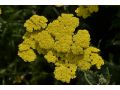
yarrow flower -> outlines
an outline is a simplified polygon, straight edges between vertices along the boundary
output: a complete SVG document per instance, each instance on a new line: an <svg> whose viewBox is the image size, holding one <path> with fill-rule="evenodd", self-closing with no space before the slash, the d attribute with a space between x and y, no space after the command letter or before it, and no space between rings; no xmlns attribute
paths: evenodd
<svg viewBox="0 0 120 90"><path fill-rule="evenodd" d="M25 22L26 32L24 36L23 37L24 41L19 45L19 49L18 54L24 61L26 61L30 62L35 60L37 56L36 55L34 51L35 49L39 54L43 54L48 63L52 63L56 65L55 66L54 75L56 79L61 81L63 82L70 83L70 80L76 78L76 70L79 69L82 71L86 71L91 69L90 68L94 65L98 69L100 69L103 64L104 66L104 61L100 55L98 53L100 50L90 45L90 36L89 32L85 29L81 30L77 30L77 33L74 33L76 29L79 25L79 20L78 18L73 16L73 14L62 14L62 15L52 22L50 22L47 26L47 19L43 16L33 15L30 19Z"/></svg>
<svg viewBox="0 0 120 90"><path fill-rule="evenodd" d="M27 62L27 61L30 62L35 60L36 56L36 55L32 49L27 49L29 50L19 51L18 54L21 58L22 57L23 60Z"/></svg>
<svg viewBox="0 0 120 90"><path fill-rule="evenodd" d="M76 77L75 75L77 67L76 65L70 64L63 64L59 66L56 66L55 68L55 72L54 70L55 77L57 80L61 80L63 82L69 83L70 81L70 79L72 79Z"/></svg>
<svg viewBox="0 0 120 90"><path fill-rule="evenodd" d="M82 5L78 7L75 11L78 17L79 16L84 18L84 19L88 17L93 13L96 12L94 13L98 12L99 8L97 5L85 5L87 6Z"/></svg>
<svg viewBox="0 0 120 90"><path fill-rule="evenodd" d="M45 58L48 62L48 63L52 63L50 62L54 63L59 59L54 55L52 51L50 51L44 56Z"/></svg>
<svg viewBox="0 0 120 90"><path fill-rule="evenodd" d="M43 16L33 15L29 20L28 19L24 25L25 28L26 26L26 30L29 32L33 32L33 30L39 30L43 29L47 26L46 21L47 23L47 19Z"/></svg>

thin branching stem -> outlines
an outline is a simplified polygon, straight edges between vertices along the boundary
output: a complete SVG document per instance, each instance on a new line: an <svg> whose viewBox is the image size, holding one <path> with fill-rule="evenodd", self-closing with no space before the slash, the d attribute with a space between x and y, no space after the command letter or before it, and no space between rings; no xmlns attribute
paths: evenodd
<svg viewBox="0 0 120 90"><path fill-rule="evenodd" d="M90 84L88 85L93 85L89 80L87 77L86 72L84 72L84 74L85 80Z"/></svg>

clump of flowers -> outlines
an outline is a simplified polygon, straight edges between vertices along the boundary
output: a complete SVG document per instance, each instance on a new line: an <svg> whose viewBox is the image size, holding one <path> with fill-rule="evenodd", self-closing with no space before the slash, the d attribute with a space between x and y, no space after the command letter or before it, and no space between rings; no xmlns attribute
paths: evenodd
<svg viewBox="0 0 120 90"><path fill-rule="evenodd" d="M82 71L86 71L91 69L90 68L94 65L95 65L97 69L100 69L104 62L102 58L98 53L100 50L90 45L90 36L89 32L85 29L81 30L78 30L76 34L75 31L76 29L79 25L79 20L78 18L73 16L73 14L62 14L62 15L52 22L50 22L47 26L47 22L48 20L43 16L33 15L31 18L26 21L24 25L26 28L26 32L24 36L23 37L24 41L19 45L19 49L18 54L24 61L29 62L33 61L36 59L36 55L34 51L35 49L39 54L43 54L48 63L54 63L55 65L54 75L56 79L61 81L63 82L70 83L70 80L76 78L76 70L79 69Z"/></svg>
<svg viewBox="0 0 120 90"><path fill-rule="evenodd" d="M97 12L98 12L99 8L97 5L84 5L86 6L82 5L78 7L75 11L78 17L79 16L84 18L84 19L90 16L92 13Z"/></svg>

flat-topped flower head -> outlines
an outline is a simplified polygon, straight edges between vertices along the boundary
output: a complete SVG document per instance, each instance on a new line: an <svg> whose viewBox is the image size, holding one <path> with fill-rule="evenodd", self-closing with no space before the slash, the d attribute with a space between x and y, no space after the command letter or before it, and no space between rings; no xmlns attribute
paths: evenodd
<svg viewBox="0 0 120 90"><path fill-rule="evenodd" d="M98 12L99 8L97 5L88 5L87 7L90 13L97 12Z"/></svg>
<svg viewBox="0 0 120 90"><path fill-rule="evenodd" d="M18 54L25 62L30 62L35 60L36 59L36 55L32 49L27 49L29 50L19 51Z"/></svg>
<svg viewBox="0 0 120 90"><path fill-rule="evenodd" d="M62 53L70 52L70 48L72 44L72 36L70 35L66 35L62 37L57 41L56 41L54 45L54 49L58 52L64 52Z"/></svg>
<svg viewBox="0 0 120 90"><path fill-rule="evenodd" d="M30 62L35 61L36 57L36 55L34 51L35 49L39 54L43 54L48 63L53 63L55 66L54 75L56 79L61 81L63 82L70 83L70 80L76 78L76 70L79 69L82 71L85 71L90 70L93 65L96 66L97 69L100 69L103 64L104 66L104 61L100 55L98 53L100 50L92 46L90 46L90 35L87 29L80 30L76 30L76 29L79 25L79 19L73 16L73 14L63 14L60 16L55 20L47 25L47 23L46 25L47 20L45 17L36 15L33 15L25 24L26 29L27 29L25 34L23 37L24 41L19 45L19 49L18 54L24 61ZM75 34L75 30L77 31ZM27 26L32 25L29 27Z"/></svg>
<svg viewBox="0 0 120 90"><path fill-rule="evenodd" d="M77 15L78 16L83 17L85 19L91 15L92 13L97 12L98 12L99 8L97 5L88 5L84 6L86 5L82 5L78 7L75 11Z"/></svg>
<svg viewBox="0 0 120 90"><path fill-rule="evenodd" d="M22 51L30 49L30 45L24 43L20 43L22 44L19 44L19 51Z"/></svg>
<svg viewBox="0 0 120 90"><path fill-rule="evenodd" d="M38 34L35 39L38 43L40 47L41 48L45 49L49 49L53 48L54 44L54 40L52 36L47 32L49 31L44 31L46 30L43 31L38 33Z"/></svg>
<svg viewBox="0 0 120 90"><path fill-rule="evenodd" d="M46 28L48 20L43 16L35 15L32 16L32 17L25 22L24 27L26 27L26 31L31 32L38 30L42 30L42 29Z"/></svg>
<svg viewBox="0 0 120 90"><path fill-rule="evenodd" d="M54 74L56 79L62 81L63 82L70 83L70 80L75 78L76 76L76 71L77 67L75 65L71 64L69 64L63 65L65 64L61 65L56 67L55 68Z"/></svg>
<svg viewBox="0 0 120 90"><path fill-rule="evenodd" d="M75 28L79 26L79 19L73 16L75 15L71 14L60 14L62 15L58 17L59 22L64 24L65 27L67 27L67 26Z"/></svg>
<svg viewBox="0 0 120 90"><path fill-rule="evenodd" d="M48 63L52 63L50 62L54 63L59 59L54 55L52 51L50 51L44 56L45 58L48 62Z"/></svg>
<svg viewBox="0 0 120 90"><path fill-rule="evenodd" d="M73 41L74 41L76 45L78 45L83 48L85 48L89 47L90 43L90 36L88 31L86 30L79 30L76 35L73 36Z"/></svg>
<svg viewBox="0 0 120 90"><path fill-rule="evenodd" d="M48 23L48 27L46 29L49 33L55 37L56 40L57 38L57 40L62 37L68 34L68 35L72 35L74 32L76 28L79 24L79 19L73 16L73 14L62 14L62 16L60 16L56 19L58 20L55 20L49 24Z"/></svg>

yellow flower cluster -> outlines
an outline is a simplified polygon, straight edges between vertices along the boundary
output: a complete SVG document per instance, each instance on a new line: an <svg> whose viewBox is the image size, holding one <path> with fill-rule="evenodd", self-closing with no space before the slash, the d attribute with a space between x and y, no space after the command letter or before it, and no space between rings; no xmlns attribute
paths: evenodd
<svg viewBox="0 0 120 90"><path fill-rule="evenodd" d="M57 80L61 80L63 82L69 83L71 79L75 78L76 77L75 74L77 67L76 65L70 64L63 64L58 67L55 67L55 72L54 70L55 77Z"/></svg>
<svg viewBox="0 0 120 90"><path fill-rule="evenodd" d="M50 51L44 56L45 58L48 62L48 63L52 63L50 62L54 63L59 59L55 56L54 56L52 51Z"/></svg>
<svg viewBox="0 0 120 90"><path fill-rule="evenodd" d="M35 39L35 38L39 38L35 36L38 36L38 33L47 26L47 19L43 16L33 15L32 17L25 22L24 27L26 27L26 32L24 36L23 37L24 41L19 45L19 49L18 54L24 61L29 62L34 61L36 59L36 55L33 49L36 49L37 45L37 43Z"/></svg>
<svg viewBox="0 0 120 90"><path fill-rule="evenodd" d="M89 70L90 69L92 65L96 65L97 69L100 69L102 67L100 66L104 64L104 62L101 56L100 57L98 53L100 50L94 47L90 46L84 50L84 57L79 61L78 66L79 66L81 70Z"/></svg>
<svg viewBox="0 0 120 90"><path fill-rule="evenodd" d="M47 23L47 19L43 16L33 15L29 20L28 19L24 25L25 28L26 26L26 30L29 32L33 32L33 30L39 30L43 29L47 26L46 21Z"/></svg>
<svg viewBox="0 0 120 90"><path fill-rule="evenodd" d="M92 13L97 12L98 12L99 8L97 5L88 5L84 6L82 5L80 6L74 11L78 14L76 15L84 18L84 19L90 16Z"/></svg>
<svg viewBox="0 0 120 90"><path fill-rule="evenodd" d="M28 50L18 52L18 55L23 58L23 60L27 62L28 60L30 62L35 60L36 56L36 55L32 49L28 49Z"/></svg>
<svg viewBox="0 0 120 90"><path fill-rule="evenodd" d="M100 69L104 62L102 58L98 53L100 50L94 47L90 46L90 36L88 31L84 29L85 30L78 30L77 33L74 33L74 32L79 25L79 19L73 16L73 14L63 14L60 16L55 20L47 25L47 20L46 18L42 16L34 15L29 19L31 20L27 20L25 24L26 29L27 29L25 34L23 37L24 41L19 45L19 49L18 54L23 60L30 62L35 60L36 56L36 55L33 50L35 49L39 54L43 54L48 63L54 63L56 67L55 68L54 74L56 79L59 80L61 80L63 82L69 83L72 78L73 80L76 76L76 69L78 68L83 71L88 70L94 65L95 65L97 69ZM31 24L27 22L30 21L31 23ZM32 23L31 21L32 18ZM35 25L33 24L36 23ZM39 28L38 26L39 23ZM32 25L34 26L29 26ZM38 21L38 25L37 23ZM42 21L42 25L41 23Z"/></svg>
<svg viewBox="0 0 120 90"><path fill-rule="evenodd" d="M31 39L26 39L23 41L24 42L20 44L19 47L18 55L25 61L28 62L26 61L30 62L35 60L36 59L36 55L33 50L34 48L35 50L35 41L34 41L30 38Z"/></svg>

